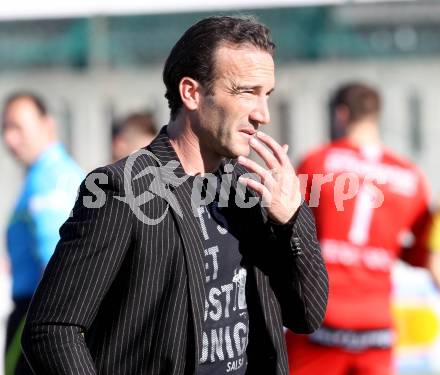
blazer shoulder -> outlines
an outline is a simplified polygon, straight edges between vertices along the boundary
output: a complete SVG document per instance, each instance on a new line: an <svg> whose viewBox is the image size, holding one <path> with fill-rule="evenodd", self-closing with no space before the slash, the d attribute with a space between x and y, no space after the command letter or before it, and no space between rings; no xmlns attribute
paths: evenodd
<svg viewBox="0 0 440 375"><path fill-rule="evenodd" d="M141 174L148 179L149 173L142 173L143 172L148 172L148 168L154 168L160 165L158 160L152 152L145 148L143 148L128 156L113 163L103 166L97 168L88 173L85 180L96 177L107 176L102 179L107 179L109 184L119 187L123 189L125 183L129 181L131 182L139 178ZM151 176L152 179L155 176Z"/></svg>

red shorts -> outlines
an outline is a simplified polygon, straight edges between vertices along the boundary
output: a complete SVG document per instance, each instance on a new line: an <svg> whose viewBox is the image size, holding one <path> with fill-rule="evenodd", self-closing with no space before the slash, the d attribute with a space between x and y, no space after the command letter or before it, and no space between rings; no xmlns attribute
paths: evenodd
<svg viewBox="0 0 440 375"><path fill-rule="evenodd" d="M349 351L340 348L323 346L311 343L305 335L296 335L289 331L286 335L290 373L292 375L390 375L394 374L391 349L367 349L360 351Z"/></svg>

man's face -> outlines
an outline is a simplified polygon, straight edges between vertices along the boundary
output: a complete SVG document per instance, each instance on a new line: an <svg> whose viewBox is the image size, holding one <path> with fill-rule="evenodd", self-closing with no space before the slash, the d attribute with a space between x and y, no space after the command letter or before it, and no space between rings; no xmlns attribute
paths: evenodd
<svg viewBox="0 0 440 375"><path fill-rule="evenodd" d="M268 53L249 46L222 46L217 49L215 57L215 80L213 88L213 95L202 95L200 108L198 112L201 135L199 135L203 142L202 146L208 147L221 157L235 158L241 155L247 156L250 151L249 141L260 125L270 123L270 117L268 107L268 97L273 90L275 81L274 74L274 64L272 56Z"/></svg>
<svg viewBox="0 0 440 375"><path fill-rule="evenodd" d="M26 165L32 164L38 156L41 150L43 142L45 142L47 138L48 127L46 123L47 119L39 113L32 101L26 98L20 98L15 100L5 109L3 119L3 137L6 145L14 156L20 161Z"/></svg>

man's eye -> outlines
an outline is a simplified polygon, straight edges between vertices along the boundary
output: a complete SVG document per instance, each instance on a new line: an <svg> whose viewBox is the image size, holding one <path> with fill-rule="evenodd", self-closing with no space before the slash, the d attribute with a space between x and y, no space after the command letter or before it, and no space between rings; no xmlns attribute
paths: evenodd
<svg viewBox="0 0 440 375"><path fill-rule="evenodd" d="M253 94L254 91L251 89L243 89L242 88L241 93L252 94Z"/></svg>

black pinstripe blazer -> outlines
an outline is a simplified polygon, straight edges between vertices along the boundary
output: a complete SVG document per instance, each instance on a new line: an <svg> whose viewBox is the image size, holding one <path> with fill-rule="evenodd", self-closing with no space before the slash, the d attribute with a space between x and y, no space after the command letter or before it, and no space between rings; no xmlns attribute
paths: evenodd
<svg viewBox="0 0 440 375"><path fill-rule="evenodd" d="M193 374L201 354L202 328L205 294L202 234L197 218L191 213L191 186L186 182L174 188L171 172L173 160L178 160L164 127L159 135L147 149L134 157L131 165L124 160L94 171L95 181L87 179L83 182L71 216L60 229L61 238L31 303L22 339L22 346L26 357L36 374L107 374L111 375L176 374ZM297 332L308 333L318 328L324 316L328 292L327 275L316 238L313 217L304 203L289 225L277 226L268 221L259 205L246 209L229 204L237 223L236 233L247 269L246 296L249 317L248 374L288 374L287 358L282 324ZM165 184L154 187L154 175L145 171L160 164L168 168L161 168L160 177ZM138 219L144 215L158 219L163 214L163 219L155 225L148 225ZM241 169L237 164L232 175L232 193ZM178 178L186 176L180 165L173 172ZM176 198L173 204L162 196L168 192ZM148 190L157 192L153 198L149 195Z"/></svg>

